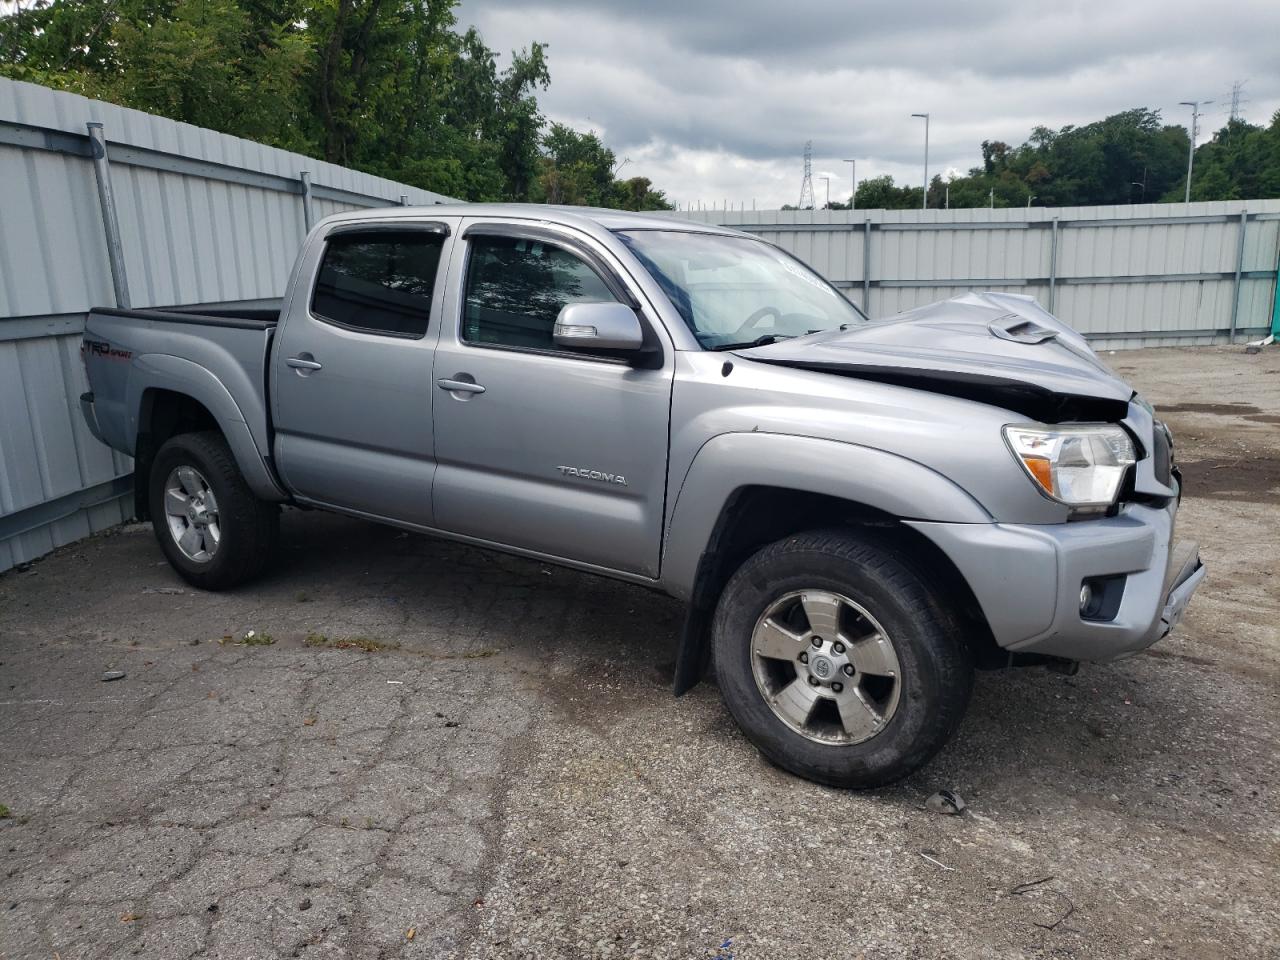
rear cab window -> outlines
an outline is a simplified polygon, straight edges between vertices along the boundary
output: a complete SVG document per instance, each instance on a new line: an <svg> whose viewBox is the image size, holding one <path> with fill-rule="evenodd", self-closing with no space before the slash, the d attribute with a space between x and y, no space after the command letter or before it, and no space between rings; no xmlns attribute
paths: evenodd
<svg viewBox="0 0 1280 960"><path fill-rule="evenodd" d="M317 318L355 331L408 338L422 338L427 330L437 273L446 236L438 232L422 230L377 230L365 232L345 232L328 238L313 292L311 310Z"/></svg>

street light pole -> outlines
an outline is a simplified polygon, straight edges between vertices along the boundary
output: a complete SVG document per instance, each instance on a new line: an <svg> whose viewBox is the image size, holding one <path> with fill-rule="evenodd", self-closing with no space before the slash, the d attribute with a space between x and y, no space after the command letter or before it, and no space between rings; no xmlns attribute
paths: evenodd
<svg viewBox="0 0 1280 960"><path fill-rule="evenodd" d="M1179 105L1192 107L1192 116L1189 134L1189 151L1184 201L1189 204L1194 157L1194 153L1198 129L1198 118L1200 114L1199 107L1210 104L1214 101L1182 101Z"/></svg>
<svg viewBox="0 0 1280 960"><path fill-rule="evenodd" d="M852 182L851 192L850 211L856 209L856 159L847 159L843 162L851 163L851 184Z"/></svg>
<svg viewBox="0 0 1280 960"><path fill-rule="evenodd" d="M924 158L924 181L922 195L922 210L927 208L927 193L929 185L928 172L929 123L930 117L929 112L923 113L913 113L912 117L924 119L925 123Z"/></svg>

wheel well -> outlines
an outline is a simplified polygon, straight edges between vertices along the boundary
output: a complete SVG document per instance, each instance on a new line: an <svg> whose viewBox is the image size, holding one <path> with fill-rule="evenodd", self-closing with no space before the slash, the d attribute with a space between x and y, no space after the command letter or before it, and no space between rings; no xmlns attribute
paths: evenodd
<svg viewBox="0 0 1280 960"><path fill-rule="evenodd" d="M139 412L138 432L135 446L134 483L135 514L139 520L149 519L148 482L152 463L158 450L168 439L179 434L221 429L212 413L201 403L188 395L164 389L153 388L144 391Z"/></svg>
<svg viewBox="0 0 1280 960"><path fill-rule="evenodd" d="M699 565L677 663L676 693L683 693L699 680L707 662L709 621L722 588L742 563L761 547L787 536L807 530L838 527L870 533L911 564L922 578L933 584L942 597L944 607L957 621L957 627L973 654L975 665L984 669L1008 664L1008 653L998 646L974 594L953 562L936 544L891 514L865 504L821 494L775 487L749 486L736 491L723 508Z"/></svg>

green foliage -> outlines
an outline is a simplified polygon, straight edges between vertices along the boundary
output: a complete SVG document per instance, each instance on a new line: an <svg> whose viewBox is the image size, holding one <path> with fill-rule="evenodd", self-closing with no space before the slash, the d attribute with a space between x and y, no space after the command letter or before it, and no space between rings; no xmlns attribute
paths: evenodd
<svg viewBox="0 0 1280 960"><path fill-rule="evenodd" d="M1192 182L1191 199L1197 200L1248 199L1280 196L1280 110L1267 128L1238 121L1231 121L1217 132L1210 141L1197 148ZM1185 197L1185 177L1180 177L1162 199L1180 201Z"/></svg>
<svg viewBox="0 0 1280 960"><path fill-rule="evenodd" d="M921 188L895 185L892 177L888 175L865 179L858 183L855 196L855 206L866 209L902 209L919 208L921 200Z"/></svg>
<svg viewBox="0 0 1280 960"><path fill-rule="evenodd" d="M71 91L295 151L468 200L536 200L554 192L562 202L651 209L668 206L662 193L642 179L615 181L613 154L593 135L554 127L547 134L536 96L551 80L544 46L536 42L513 54L503 70L475 28L458 33L452 0L26 0L0 18L0 74Z"/></svg>
<svg viewBox="0 0 1280 960"><path fill-rule="evenodd" d="M1161 124L1159 112L1139 107L1084 126L1067 126L1057 131L1041 126L1018 148L992 139L981 143L983 165L949 182L951 208L1026 206L1029 200L1038 206L1095 205L1184 200L1188 137L1185 127ZM1237 121L1226 124L1209 142L1197 148L1192 187L1192 200L1250 199L1280 196L1280 116L1279 112L1266 128ZM911 209L920 207L920 189L896 186L889 175L866 180L857 185L857 208ZM928 207L941 208L946 201L948 183L935 174L929 186ZM845 209L848 204L832 204L832 208Z"/></svg>
<svg viewBox="0 0 1280 960"><path fill-rule="evenodd" d="M654 190L648 177L636 177L623 181L616 179L616 173L621 166L615 154L593 132L581 133L563 124L553 123L542 140L543 150L533 194L534 199L549 203L621 208L631 210L672 209L663 191Z"/></svg>

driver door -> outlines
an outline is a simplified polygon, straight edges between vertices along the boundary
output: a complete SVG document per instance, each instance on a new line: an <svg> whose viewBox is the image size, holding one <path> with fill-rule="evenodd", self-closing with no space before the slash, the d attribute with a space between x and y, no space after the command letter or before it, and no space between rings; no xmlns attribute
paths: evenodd
<svg viewBox="0 0 1280 960"><path fill-rule="evenodd" d="M455 248L442 328L432 375L437 388L434 412L437 470L433 497L437 526L452 533L643 577L657 577L662 529L674 356L665 339L660 365L643 369L618 359L570 351L553 343L551 331L561 307L569 303L596 300L639 301L608 252L565 231L491 222L472 222Z"/></svg>

